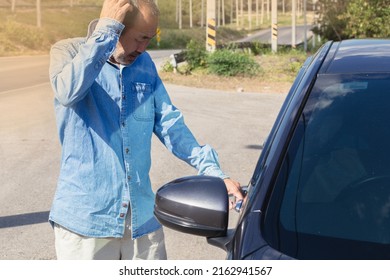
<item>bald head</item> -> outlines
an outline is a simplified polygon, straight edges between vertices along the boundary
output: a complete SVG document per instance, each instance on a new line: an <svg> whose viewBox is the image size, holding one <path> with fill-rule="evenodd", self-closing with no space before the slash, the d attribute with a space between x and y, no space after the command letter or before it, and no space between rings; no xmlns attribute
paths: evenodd
<svg viewBox="0 0 390 280"><path fill-rule="evenodd" d="M123 25L124 23L126 29L131 28L133 27L136 21L141 14L144 17L149 17L158 19L158 18L160 14L158 7L155 2L154 0L129 0L133 7L132 11L127 13L123 22Z"/></svg>

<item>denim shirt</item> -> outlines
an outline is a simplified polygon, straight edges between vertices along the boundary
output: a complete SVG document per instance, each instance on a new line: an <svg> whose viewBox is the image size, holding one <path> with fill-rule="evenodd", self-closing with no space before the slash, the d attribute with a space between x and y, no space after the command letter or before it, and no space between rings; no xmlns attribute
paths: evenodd
<svg viewBox="0 0 390 280"><path fill-rule="evenodd" d="M132 239L134 239L159 229L161 226L153 215L154 205L154 196L149 175L151 164L151 142L153 133L175 155L197 169L200 174L224 178L228 177L220 169L216 152L208 145L200 146L184 122L181 112L173 105L152 61L148 53L143 53L131 65L118 67L107 61L114 50L124 26L120 23L109 19L100 19L89 37L62 40L51 48L50 81L55 94L54 103L59 137L62 148L61 166L57 187L49 217L50 223L57 223L78 234L91 237L123 237L126 215L131 214Z"/></svg>

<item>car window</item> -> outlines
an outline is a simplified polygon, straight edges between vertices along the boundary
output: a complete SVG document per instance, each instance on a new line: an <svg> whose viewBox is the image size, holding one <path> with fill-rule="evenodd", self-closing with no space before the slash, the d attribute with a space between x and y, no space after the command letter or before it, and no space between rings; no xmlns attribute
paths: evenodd
<svg viewBox="0 0 390 280"><path fill-rule="evenodd" d="M273 246L284 253L296 258L305 259L390 259L390 100L390 77L385 75L325 75L319 76L303 111L283 160L265 216L265 236Z"/></svg>

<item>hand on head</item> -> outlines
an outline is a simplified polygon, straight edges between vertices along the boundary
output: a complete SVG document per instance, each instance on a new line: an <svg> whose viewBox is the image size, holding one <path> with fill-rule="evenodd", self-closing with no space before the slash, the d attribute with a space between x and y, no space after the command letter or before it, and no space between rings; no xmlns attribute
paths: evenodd
<svg viewBox="0 0 390 280"><path fill-rule="evenodd" d="M105 0L101 11L100 18L110 18L118 21L119 22L123 23L126 13L133 11L133 7L129 0Z"/></svg>

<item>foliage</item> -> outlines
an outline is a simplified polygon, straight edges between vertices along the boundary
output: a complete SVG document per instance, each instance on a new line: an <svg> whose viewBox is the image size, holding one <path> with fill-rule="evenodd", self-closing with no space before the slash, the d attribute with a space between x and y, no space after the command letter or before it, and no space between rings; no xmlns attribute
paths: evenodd
<svg viewBox="0 0 390 280"><path fill-rule="evenodd" d="M314 33L321 35L324 39L329 40L340 40L348 38L344 34L345 27L346 23L344 20L340 19L340 15L346 12L347 1L322 0L319 0L318 2L320 14L319 23L318 21L320 27L316 26L313 30Z"/></svg>
<svg viewBox="0 0 390 280"><path fill-rule="evenodd" d="M190 41L187 45L185 53L185 57L188 64L191 70L197 68L201 68L206 66L207 54L205 47L205 44L201 44L199 41L191 40Z"/></svg>
<svg viewBox="0 0 390 280"><path fill-rule="evenodd" d="M208 69L210 73L215 74L222 76L253 76L259 73L260 67L251 55L242 52L234 51L226 49L221 49L223 50L218 50L208 55L207 59Z"/></svg>
<svg viewBox="0 0 390 280"><path fill-rule="evenodd" d="M313 31L317 34L321 35L325 40L339 40L353 38L388 37L390 36L390 27L388 23L390 20L390 6L387 0L352 0L348 1L326 0L319 0L320 10L319 26L315 27Z"/></svg>
<svg viewBox="0 0 390 280"><path fill-rule="evenodd" d="M345 32L351 37L356 38L379 37L390 37L390 27L389 23L390 19L390 8L388 0L356 0L350 2L347 8L347 12L340 17L346 22L346 28Z"/></svg>
<svg viewBox="0 0 390 280"><path fill-rule="evenodd" d="M190 33L188 29L170 29L161 27L161 32L160 43L158 47L156 39L157 38L153 38L148 47L150 49L182 49L186 48L187 44L192 40L200 41L201 42L205 40L205 33L204 29L198 28L192 28Z"/></svg>
<svg viewBox="0 0 390 280"><path fill-rule="evenodd" d="M33 26L26 26L20 23L12 21L6 21L0 28L0 33L4 34L4 36L0 36L1 43L0 52L12 52L20 50L19 46L23 46L23 49L39 49L43 47L48 43L39 29Z"/></svg>
<svg viewBox="0 0 390 280"><path fill-rule="evenodd" d="M271 51L272 51L268 45L257 41L250 44L250 49L253 54L254 55L258 55L270 52Z"/></svg>
<svg viewBox="0 0 390 280"><path fill-rule="evenodd" d="M87 27L90 20L99 16L99 11L97 8L85 7L81 7L53 9L49 9L43 8L42 17L42 28L36 27L36 10L28 8L21 8L17 6L16 13L11 13L5 9L0 9L0 56L9 55L31 54L40 53L47 53L53 43L61 39L72 37L85 36Z"/></svg>
<svg viewBox="0 0 390 280"><path fill-rule="evenodd" d="M161 70L161 71L166 72L174 72L174 68L171 62L169 61L167 61L162 65Z"/></svg>

